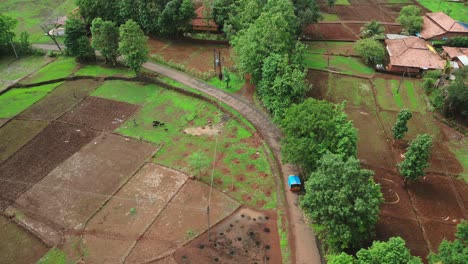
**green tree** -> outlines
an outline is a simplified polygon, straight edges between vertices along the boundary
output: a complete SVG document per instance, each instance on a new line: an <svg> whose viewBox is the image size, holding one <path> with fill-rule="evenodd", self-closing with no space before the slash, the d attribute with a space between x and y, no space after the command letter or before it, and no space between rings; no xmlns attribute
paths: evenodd
<svg viewBox="0 0 468 264"><path fill-rule="evenodd" d="M105 57L106 63L112 63L114 66L117 62L117 58L119 55L118 49L119 47L119 30L116 26L114 22L109 21L105 21L100 18L97 18L92 21L91 31L92 35L92 47L100 52Z"/></svg>
<svg viewBox="0 0 468 264"><path fill-rule="evenodd" d="M379 21L375 20L373 20L370 22L365 24L360 30L360 34L361 38L372 38L376 39L379 38L383 38L384 34L384 29L382 25Z"/></svg>
<svg viewBox="0 0 468 264"><path fill-rule="evenodd" d="M310 98L297 105L293 105L286 111L284 119L279 122L285 135L281 143L282 147L282 156L285 162L291 162L299 165L307 174L315 170L319 159L328 152L342 154L346 157L351 156L356 156L357 130L344 112L344 104L335 105L327 101Z"/></svg>
<svg viewBox="0 0 468 264"><path fill-rule="evenodd" d="M95 60L95 51L91 46L89 41L87 37L87 31L86 26L83 20L79 16L76 15L68 17L65 23L65 30L64 45L65 43L67 53L71 56L75 57L79 61L90 61Z"/></svg>
<svg viewBox="0 0 468 264"><path fill-rule="evenodd" d="M210 161L206 155L206 154L201 151L199 151L192 153L189 157L189 164L192 169L196 171L197 171L199 178L201 175L201 171L205 168L210 164Z"/></svg>
<svg viewBox="0 0 468 264"><path fill-rule="evenodd" d="M375 225L379 217L379 207L383 200L379 185L375 183L372 178L373 172L369 170L361 169L359 160L354 157L350 157L344 161L343 155L327 153L319 161L317 170L311 174L305 185L306 192L300 203L305 212L313 221L314 230L317 232L319 237L323 239L328 248L327 252L336 253L348 248L358 247L365 241L373 236Z"/></svg>
<svg viewBox="0 0 468 264"><path fill-rule="evenodd" d="M127 22L120 27L120 38L119 47L118 51L122 54L124 58L125 64L138 74L141 69L141 65L147 60L148 52L146 43L148 38L144 34L140 28L137 23L132 20L128 20Z"/></svg>
<svg viewBox="0 0 468 264"><path fill-rule="evenodd" d="M356 42L354 46L354 50L355 50L357 54L364 58L365 62L369 65L374 66L377 64L380 64L384 62L385 56L385 49L383 45L376 40L371 38L366 38L368 39L362 39Z"/></svg>
<svg viewBox="0 0 468 264"><path fill-rule="evenodd" d="M232 40L238 33L239 31L244 30L250 27L253 22L257 20L260 15L261 14L266 2L265 0L239 0L237 1L233 1L231 5L228 8L228 18L225 22L223 27L223 31L227 34L228 38Z"/></svg>
<svg viewBox="0 0 468 264"><path fill-rule="evenodd" d="M428 257L430 264L465 264L468 259L468 223L465 219L464 221L457 225L457 231L455 235L456 239L454 241L450 242L444 239L439 246L438 253L431 252Z"/></svg>
<svg viewBox="0 0 468 264"><path fill-rule="evenodd" d="M231 75L228 69L227 68L223 68L223 75L224 81L226 84L226 89L229 89L229 84L231 81Z"/></svg>
<svg viewBox="0 0 468 264"><path fill-rule="evenodd" d="M307 92L309 91L309 87L305 82L306 73L301 66L290 62L288 55L272 54L266 58L262 70L262 77L257 89L258 94L264 106L273 116L277 121L282 119L284 116L284 111L290 107L294 103L299 103L303 101Z"/></svg>
<svg viewBox="0 0 468 264"><path fill-rule="evenodd" d="M428 162L432 145L432 137L427 134L421 134L416 137L411 143L406 153L403 161L398 164L398 168L400 173L404 178L406 187L408 180L417 180L425 174L423 170L429 166Z"/></svg>
<svg viewBox="0 0 468 264"><path fill-rule="evenodd" d="M258 83L261 77L261 72L265 58L274 53L279 54L290 54L293 50L295 46L295 41L294 37L297 25L297 19L294 14L294 10L291 1L275 0L269 0L259 18L246 29L241 30L235 38L231 41L234 49L236 66L242 75L249 73L251 74L253 83Z"/></svg>
<svg viewBox="0 0 468 264"><path fill-rule="evenodd" d="M232 11L235 7L234 4L234 0L214 0L213 4L212 13L213 18L216 23L219 27L223 28L224 24L227 22Z"/></svg>
<svg viewBox="0 0 468 264"><path fill-rule="evenodd" d="M27 31L22 31L20 34L20 36L18 52L21 56L23 56L31 54L32 50L31 44L29 40L29 33L25 32Z"/></svg>
<svg viewBox="0 0 468 264"><path fill-rule="evenodd" d="M460 115L466 121L468 118L468 67L464 67L455 73L455 79L452 83L448 85L446 89L448 94L446 98L445 105L445 111L446 115L451 116L455 116Z"/></svg>
<svg viewBox="0 0 468 264"><path fill-rule="evenodd" d="M4 47L6 47L10 46L16 54L16 51L13 43L13 39L15 35L13 31L13 30L16 26L18 22L17 20L13 18L3 14L0 14L0 48L2 51ZM7 52L9 48L8 48L4 50Z"/></svg>
<svg viewBox="0 0 468 264"><path fill-rule="evenodd" d="M400 139L404 137L404 135L408 130L407 123L412 117L412 113L410 110L406 109L402 109L399 113L397 117L397 120L395 124L392 128L393 135L394 139Z"/></svg>
<svg viewBox="0 0 468 264"><path fill-rule="evenodd" d="M339 255L333 255L328 257L328 264L366 264L373 263L396 264L423 264L419 257L412 256L403 239L399 237L393 237L386 241L374 241L371 247L367 249L361 249L357 252L356 258L343 252Z"/></svg>
<svg viewBox="0 0 468 264"><path fill-rule="evenodd" d="M423 24L423 19L421 15L421 11L420 8L414 5L409 5L402 8L398 17L396 21L400 23L403 30L403 33L411 35L413 35L421 31Z"/></svg>
<svg viewBox="0 0 468 264"><path fill-rule="evenodd" d="M190 0L172 0L168 2L160 16L158 21L160 32L164 34L179 34L187 31L190 27L189 23L196 15L194 9L193 2Z"/></svg>
<svg viewBox="0 0 468 264"><path fill-rule="evenodd" d="M309 25L313 23L317 23L321 18L322 20L322 15L319 7L315 0L293 0L294 10L295 14L299 20L300 28L301 29L303 29Z"/></svg>

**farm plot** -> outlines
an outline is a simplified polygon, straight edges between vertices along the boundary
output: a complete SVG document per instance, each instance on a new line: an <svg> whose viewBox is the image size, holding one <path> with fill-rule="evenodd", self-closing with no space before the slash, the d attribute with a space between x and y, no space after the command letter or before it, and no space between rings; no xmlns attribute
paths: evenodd
<svg viewBox="0 0 468 264"><path fill-rule="evenodd" d="M203 44L203 45L186 42L164 41L165 40L150 39L148 43L150 48L150 55L154 55L161 56L165 61L179 64L187 68L201 72L214 72L214 49L216 53L221 52L221 61L223 66L229 67L233 65L231 58L231 51L229 47L224 45Z"/></svg>
<svg viewBox="0 0 468 264"><path fill-rule="evenodd" d="M311 69L323 70L324 69L341 73L348 75L352 75L364 77L370 77L374 74L374 70L366 65L357 58L351 57L339 56L335 56L322 54L306 53L305 56L305 65Z"/></svg>
<svg viewBox="0 0 468 264"><path fill-rule="evenodd" d="M0 69L0 76L3 76L0 80L0 90L4 89L16 81L20 80L26 76L30 73L35 71L39 69L52 60L46 57L34 56L30 56L23 58L14 61L4 66Z"/></svg>
<svg viewBox="0 0 468 264"><path fill-rule="evenodd" d="M4 118L0 118L0 128L6 123L11 119Z"/></svg>
<svg viewBox="0 0 468 264"><path fill-rule="evenodd" d="M175 253L174 258L182 263L186 262L191 263L211 263L215 262L224 263L281 263L281 257L279 247L279 240L276 223L276 214L272 212L260 212L245 208L241 208L231 216L200 236L193 240Z"/></svg>
<svg viewBox="0 0 468 264"><path fill-rule="evenodd" d="M48 122L38 121L12 120L8 123L0 128L0 164L6 160L14 153L33 138L45 128L48 124Z"/></svg>
<svg viewBox="0 0 468 264"><path fill-rule="evenodd" d="M355 34L344 26L343 24L339 23L319 23L317 24L311 24L306 27L303 31L304 38L308 40L327 40L348 41L355 41L359 39L359 36Z"/></svg>
<svg viewBox="0 0 468 264"><path fill-rule="evenodd" d="M83 243L88 250L88 254L85 257L86 262L99 263L97 262L116 263L123 262L131 248L136 244L138 239L144 234L146 230L154 221L167 204L181 188L188 178L187 176L179 172L160 166L154 164L148 163L117 192L111 199L91 220L87 226L83 239Z"/></svg>
<svg viewBox="0 0 468 264"><path fill-rule="evenodd" d="M22 212L27 215L32 215L37 219L61 231L72 234L83 229L86 222L127 180L155 151L155 146L110 134L101 134L82 149L65 161L30 189L17 199L13 207L7 211ZM34 230L40 234L42 230Z"/></svg>
<svg viewBox="0 0 468 264"><path fill-rule="evenodd" d="M111 131L117 128L135 112L139 109L139 106L117 101L109 100L97 97L88 97L78 104L75 108L63 115L59 120L63 121L83 125L101 130Z"/></svg>
<svg viewBox="0 0 468 264"><path fill-rule="evenodd" d="M71 125L53 122L18 151L13 154L10 158L0 165L0 178L2 182L0 186L0 209L2 210L14 202L18 197L32 186L38 182L62 162L71 156L83 146L95 137L96 132L81 126Z"/></svg>
<svg viewBox="0 0 468 264"><path fill-rule="evenodd" d="M30 233L27 231L19 227L9 219L3 216L0 216L0 229L2 233L2 239L0 239L0 263L12 263L23 264L36 263L40 259L43 254L47 252L48 247Z"/></svg>
<svg viewBox="0 0 468 264"><path fill-rule="evenodd" d="M340 103L346 101L348 107L362 107L371 111L375 111L375 103L373 99L373 95L371 86L369 80L366 79L340 75L336 74L330 74L328 81L328 88L327 92L325 96L326 99L335 103Z"/></svg>
<svg viewBox="0 0 468 264"><path fill-rule="evenodd" d="M386 76L384 78L376 77L373 81L377 95L378 103L382 109L398 111L403 108L407 108L414 112L420 112L422 113L426 112L426 103L424 99L424 92L422 91L421 82L410 79L404 79Z"/></svg>
<svg viewBox="0 0 468 264"><path fill-rule="evenodd" d="M56 119L62 115L80 101L87 97L90 92L97 88L100 84L99 82L91 80L79 80L77 81L67 81L60 85L44 98L21 113L18 117L20 118L38 120L44 120L51 121Z"/></svg>
<svg viewBox="0 0 468 264"><path fill-rule="evenodd" d="M127 263L138 263L147 262L161 258L169 254L173 253L176 249L200 234L206 231L208 227L208 221L207 208L209 205L209 217L210 225L214 225L232 213L239 205L239 204L221 192L214 190L210 191L210 186L197 181L188 181L181 189L174 198L161 213L155 221L137 243L127 259Z"/></svg>

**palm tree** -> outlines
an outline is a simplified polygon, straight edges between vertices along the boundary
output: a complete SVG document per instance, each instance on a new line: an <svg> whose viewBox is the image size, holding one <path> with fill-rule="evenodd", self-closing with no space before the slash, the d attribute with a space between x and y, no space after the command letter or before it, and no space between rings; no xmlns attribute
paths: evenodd
<svg viewBox="0 0 468 264"><path fill-rule="evenodd" d="M384 29L380 22L375 20L372 20L372 21L364 25L365 26L360 29L360 34L361 38L374 38L382 37L384 32Z"/></svg>

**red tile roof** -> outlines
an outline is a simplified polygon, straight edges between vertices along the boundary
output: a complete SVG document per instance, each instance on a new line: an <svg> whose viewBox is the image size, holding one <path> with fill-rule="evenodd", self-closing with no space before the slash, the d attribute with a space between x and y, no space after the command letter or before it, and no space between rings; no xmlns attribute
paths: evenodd
<svg viewBox="0 0 468 264"><path fill-rule="evenodd" d="M206 9L203 5L195 10L196 16L197 17L192 20L191 25L194 27L205 27L212 28L217 30L218 26L215 22L211 17L205 17L205 11Z"/></svg>
<svg viewBox="0 0 468 264"><path fill-rule="evenodd" d="M385 42L387 46L387 50L389 54L390 64L395 66L410 67L425 69L441 69L445 66L445 61L434 51L432 47L427 44L424 40L416 37L411 37L403 39L386 39ZM432 50L429 48L430 46Z"/></svg>
<svg viewBox="0 0 468 264"><path fill-rule="evenodd" d="M423 28L419 35L425 39L430 39L432 38L448 32L453 33L463 33L468 34L468 30L449 16L442 12L435 13L427 13L423 18L424 23Z"/></svg>
<svg viewBox="0 0 468 264"><path fill-rule="evenodd" d="M452 59L459 56L463 55L467 55L468 57L468 48L450 47L442 46L443 49L451 59Z"/></svg>

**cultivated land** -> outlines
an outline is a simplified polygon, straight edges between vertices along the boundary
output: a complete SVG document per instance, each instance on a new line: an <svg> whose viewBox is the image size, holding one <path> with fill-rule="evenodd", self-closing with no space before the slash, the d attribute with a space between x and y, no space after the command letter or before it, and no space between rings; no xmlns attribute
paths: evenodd
<svg viewBox="0 0 468 264"><path fill-rule="evenodd" d="M0 131L2 153L0 163L1 194L0 199L1 214L6 216L1 224L9 233L1 242L7 253L0 255L1 263L14 259L22 263L30 263L39 260L48 263L83 260L88 263L117 262L140 263L149 261L190 260L196 262L207 258L227 262L241 259L250 262L268 260L272 263L280 263L282 258L280 246L277 187L271 168L268 148L253 127L248 122L229 111L225 111L201 99L197 99L154 85L134 82L85 79L20 89L12 89L0 96L7 103L12 95L22 98L15 104L2 104L0 111L4 117ZM103 76L133 76L126 71L89 66L81 67L68 58L61 58L19 82L30 83L65 77L69 74ZM217 223L237 223L237 218L244 218L249 220L240 227L225 231L226 236L218 235L225 226ZM200 152L209 162L198 170L191 161L193 152ZM35 252L14 249L29 243ZM208 227L212 227L213 236L210 243L206 239ZM159 127L152 127L155 120L165 124ZM207 251L200 250L199 243L205 243ZM226 239L237 242L228 247ZM201 252L192 252L192 247L197 247Z"/></svg>
<svg viewBox="0 0 468 264"><path fill-rule="evenodd" d="M381 208L380 219L377 226L377 239L386 240L393 236L400 236L405 239L412 253L425 258L430 250L435 251L443 238L453 239L457 224L468 217L466 196L467 184L462 180L457 179L459 175L466 174L468 167L463 167L450 148L466 154L467 147L464 136L434 119L428 108L420 80L380 74L375 74L366 78L321 71L309 70L308 80L314 85L310 96L338 103L346 101L346 112L358 129L358 156L364 166L375 172L375 179L381 186L385 201ZM401 161L409 141L422 133L428 133L434 136L434 145L426 178L418 182L411 183L407 189L403 189L403 180L396 170L396 164ZM403 107L413 110L413 117L408 123L409 130L404 140L395 142L392 137L391 129L398 113Z"/></svg>

